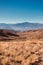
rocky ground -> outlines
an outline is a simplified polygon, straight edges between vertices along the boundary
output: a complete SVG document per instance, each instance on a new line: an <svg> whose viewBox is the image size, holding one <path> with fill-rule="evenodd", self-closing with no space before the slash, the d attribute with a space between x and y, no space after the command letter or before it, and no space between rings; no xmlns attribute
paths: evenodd
<svg viewBox="0 0 43 65"><path fill-rule="evenodd" d="M12 31L14 32L10 31L4 31L6 30L2 31L4 30L0 30L0 65L43 65L43 30L35 30L33 31L29 30L31 31L21 32L16 32Z"/></svg>

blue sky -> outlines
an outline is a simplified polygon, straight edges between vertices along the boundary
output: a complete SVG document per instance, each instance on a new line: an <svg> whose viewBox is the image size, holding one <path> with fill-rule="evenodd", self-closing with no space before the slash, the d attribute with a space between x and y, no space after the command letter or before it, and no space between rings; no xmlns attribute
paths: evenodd
<svg viewBox="0 0 43 65"><path fill-rule="evenodd" d="M19 23L23 22L27 22L38 23L43 23L43 0L0 0L0 23L18 23L19 21Z"/></svg>

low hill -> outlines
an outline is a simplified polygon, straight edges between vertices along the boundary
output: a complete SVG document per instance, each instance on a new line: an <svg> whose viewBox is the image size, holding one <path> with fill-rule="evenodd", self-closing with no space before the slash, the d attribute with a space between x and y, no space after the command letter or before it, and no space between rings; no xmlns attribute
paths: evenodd
<svg viewBox="0 0 43 65"><path fill-rule="evenodd" d="M6 40L4 41L11 40L20 40L18 39L22 40L26 40L37 39L43 39L43 29L36 30L32 30L21 32L19 32L11 30L5 30L1 29L3 30L0 29L0 40L4 40L2 41Z"/></svg>

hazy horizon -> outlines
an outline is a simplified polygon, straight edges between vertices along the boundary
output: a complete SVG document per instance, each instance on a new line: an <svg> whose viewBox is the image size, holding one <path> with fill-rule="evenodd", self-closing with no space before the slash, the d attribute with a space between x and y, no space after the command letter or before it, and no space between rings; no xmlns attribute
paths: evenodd
<svg viewBox="0 0 43 65"><path fill-rule="evenodd" d="M0 22L0 24L17 24L21 23L20 24L25 23L29 23L33 24L31 23L35 24L33 23L38 24L43 24L43 23L39 22L38 23L36 22L17 22L15 23L16 22L12 23L7 22L9 23L5 22Z"/></svg>

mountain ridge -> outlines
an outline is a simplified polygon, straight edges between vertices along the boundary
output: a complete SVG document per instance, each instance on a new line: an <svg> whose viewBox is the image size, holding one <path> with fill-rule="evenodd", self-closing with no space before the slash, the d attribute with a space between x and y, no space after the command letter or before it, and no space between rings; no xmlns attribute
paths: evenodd
<svg viewBox="0 0 43 65"><path fill-rule="evenodd" d="M16 30L21 31L34 30L39 29L43 29L43 24L39 23L32 23L28 22L25 22L21 23L12 24L0 23L0 29L5 29L14 30L18 31Z"/></svg>

